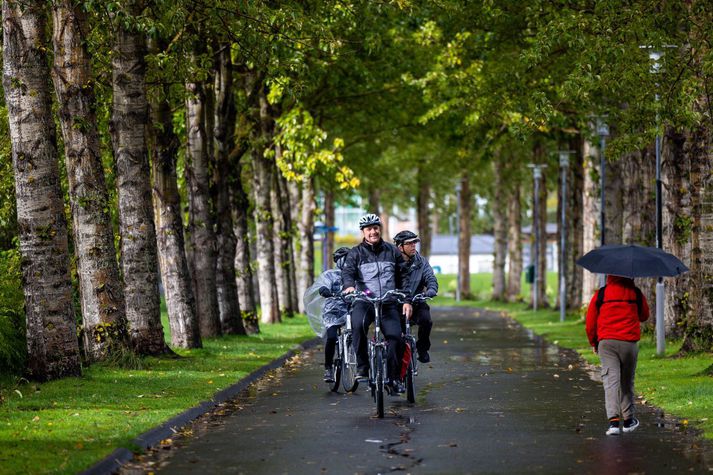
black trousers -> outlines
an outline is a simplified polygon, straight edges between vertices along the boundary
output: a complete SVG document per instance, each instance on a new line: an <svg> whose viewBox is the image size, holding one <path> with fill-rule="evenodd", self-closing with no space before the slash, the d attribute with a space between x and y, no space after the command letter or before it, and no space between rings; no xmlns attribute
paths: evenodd
<svg viewBox="0 0 713 475"><path fill-rule="evenodd" d="M339 325L335 325L326 329L325 337L326 337L324 353L325 353L325 369L328 369L332 367L337 342L338 332Z"/></svg>
<svg viewBox="0 0 713 475"><path fill-rule="evenodd" d="M401 308L398 304L387 303L382 305L381 330L387 341L387 358L388 378L392 380L398 379L400 372L400 357L403 353L403 343L400 312ZM356 301L353 307L351 315L353 342L356 348L358 371L367 371L369 366L367 343L367 335L369 327L375 320L375 310L372 304L366 302Z"/></svg>
<svg viewBox="0 0 713 475"><path fill-rule="evenodd" d="M430 312L430 307L424 303L419 303L413 306L413 311L411 319L411 325L418 325L418 330L416 346L418 353L428 352L431 346L430 335L433 325Z"/></svg>

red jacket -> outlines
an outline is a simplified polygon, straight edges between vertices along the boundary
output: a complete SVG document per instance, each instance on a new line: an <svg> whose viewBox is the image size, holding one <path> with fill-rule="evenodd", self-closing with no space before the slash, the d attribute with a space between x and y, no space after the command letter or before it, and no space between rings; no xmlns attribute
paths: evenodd
<svg viewBox="0 0 713 475"><path fill-rule="evenodd" d="M609 339L627 341L638 341L640 337L640 322L646 321L649 317L649 308L645 296L641 295L641 308L639 309L636 302L636 288L632 279L617 276L609 275L605 289L603 303L597 310L597 293L595 293L589 304L586 317L586 331L590 344L595 348L600 340Z"/></svg>

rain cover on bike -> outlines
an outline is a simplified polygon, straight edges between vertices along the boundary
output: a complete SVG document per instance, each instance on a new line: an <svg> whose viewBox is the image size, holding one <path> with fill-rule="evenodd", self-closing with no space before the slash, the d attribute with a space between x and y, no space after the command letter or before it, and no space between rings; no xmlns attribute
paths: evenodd
<svg viewBox="0 0 713 475"><path fill-rule="evenodd" d="M332 294L340 294L342 287L341 271L337 269L330 269L321 274L316 280L314 284L307 289L304 295L304 300L305 312L308 318L309 324L318 336L323 337L325 333L325 329L335 325L343 325L349 312L349 305L340 297L334 297L324 298L319 294L319 290L322 286L328 288Z"/></svg>

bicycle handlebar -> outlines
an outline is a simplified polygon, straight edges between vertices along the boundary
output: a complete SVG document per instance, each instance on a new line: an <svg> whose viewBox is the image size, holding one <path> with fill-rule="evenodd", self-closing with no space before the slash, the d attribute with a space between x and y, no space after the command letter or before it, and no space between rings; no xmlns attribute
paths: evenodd
<svg viewBox="0 0 713 475"><path fill-rule="evenodd" d="M374 297L362 291L355 291L351 293L343 295L345 300L356 301L354 300L359 300L371 303L377 303L382 302L386 300L392 296L396 296L398 301L406 298L406 294L396 289L393 289L388 291L379 297Z"/></svg>

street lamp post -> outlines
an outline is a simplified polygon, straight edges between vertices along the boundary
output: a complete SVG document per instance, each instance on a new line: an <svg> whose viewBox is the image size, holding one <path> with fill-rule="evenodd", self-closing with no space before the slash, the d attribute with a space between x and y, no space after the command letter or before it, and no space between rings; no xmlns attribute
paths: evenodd
<svg viewBox="0 0 713 475"><path fill-rule="evenodd" d="M530 164L527 166L533 169L534 181L534 204L532 229L534 233L535 240L534 259L534 276L532 289L533 301L533 310L537 312L538 306L540 282L541 278L538 266L539 260L539 248L540 236L538 222L539 192L540 182L542 178L542 169L547 166L543 164Z"/></svg>
<svg viewBox="0 0 713 475"><path fill-rule="evenodd" d="M566 271L566 260L567 224L566 220L567 188L567 178L569 167L569 155L574 152L568 151L559 151L559 162L562 176L561 205L561 223L560 234L561 234L560 253L560 321L565 322L567 300Z"/></svg>
<svg viewBox="0 0 713 475"><path fill-rule="evenodd" d="M606 162L605 157L606 139L609 135L609 129L608 125L603 118L599 117L596 122L597 135L599 136L600 140L600 213L600 245L603 246L606 242L605 206ZM600 276L600 287L603 287L606 283L606 275L602 274Z"/></svg>
<svg viewBox="0 0 713 475"><path fill-rule="evenodd" d="M659 96L658 91L655 93L656 111L656 127L657 129L655 141L656 171L656 247L662 250L662 191L661 168L661 135L658 130L659 124L659 114L658 110ZM659 277L656 285L656 339L657 355L662 357L665 353L665 326L664 317L665 295L665 285L662 277ZM640 48L649 50L649 59L652 61L649 73L656 74L660 73L661 65L660 61L665 51L648 46L641 46ZM663 48L676 48L676 45L664 45Z"/></svg>

